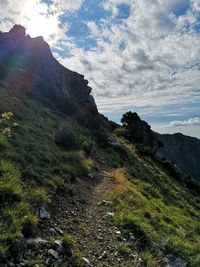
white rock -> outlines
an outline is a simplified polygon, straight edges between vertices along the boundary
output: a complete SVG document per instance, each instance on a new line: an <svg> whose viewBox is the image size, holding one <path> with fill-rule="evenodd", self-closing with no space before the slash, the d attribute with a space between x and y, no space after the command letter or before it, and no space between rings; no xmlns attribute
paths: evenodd
<svg viewBox="0 0 200 267"><path fill-rule="evenodd" d="M91 266L90 263L90 262L87 258L83 257L82 258L84 262L87 266Z"/></svg>
<svg viewBox="0 0 200 267"><path fill-rule="evenodd" d="M50 219L50 215L49 212L46 211L44 207L39 208L36 212L37 216L41 219Z"/></svg>
<svg viewBox="0 0 200 267"><path fill-rule="evenodd" d="M56 251L61 252L62 252L63 248L62 243L63 242L59 240L55 240L54 243L54 247Z"/></svg>
<svg viewBox="0 0 200 267"><path fill-rule="evenodd" d="M52 249L49 249L48 252L48 254L56 259L59 259L59 255L58 252Z"/></svg>
<svg viewBox="0 0 200 267"><path fill-rule="evenodd" d="M109 217L113 218L114 217L114 213L112 212L108 212L107 211L106 216Z"/></svg>
<svg viewBox="0 0 200 267"><path fill-rule="evenodd" d="M107 254L106 250L105 252L104 250L102 254L99 258L99 259L103 259L106 258Z"/></svg>
<svg viewBox="0 0 200 267"><path fill-rule="evenodd" d="M116 231L117 236L118 235L121 235L121 231Z"/></svg>

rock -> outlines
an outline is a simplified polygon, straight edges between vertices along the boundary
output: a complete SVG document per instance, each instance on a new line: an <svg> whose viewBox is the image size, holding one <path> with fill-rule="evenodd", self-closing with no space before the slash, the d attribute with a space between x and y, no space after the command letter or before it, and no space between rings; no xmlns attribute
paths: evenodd
<svg viewBox="0 0 200 267"><path fill-rule="evenodd" d="M15 264L12 262L8 261L7 264L9 267L15 267Z"/></svg>
<svg viewBox="0 0 200 267"><path fill-rule="evenodd" d="M87 258L83 257L82 258L83 262L85 263L85 267L87 267L91 266L90 262Z"/></svg>
<svg viewBox="0 0 200 267"><path fill-rule="evenodd" d="M54 236L57 235L57 231L55 229L51 228L49 230L50 234Z"/></svg>
<svg viewBox="0 0 200 267"><path fill-rule="evenodd" d="M187 265L186 261L183 258L179 257L174 257L176 256L169 254L171 255L167 255L165 259L165 260L167 264L166 266L169 267L186 267Z"/></svg>
<svg viewBox="0 0 200 267"><path fill-rule="evenodd" d="M19 25L14 25L13 27L9 32L10 34L14 34L20 36L25 37L26 31L26 30L23 26Z"/></svg>
<svg viewBox="0 0 200 267"><path fill-rule="evenodd" d="M135 236L134 238L133 234L130 234L128 238L128 241L135 241Z"/></svg>
<svg viewBox="0 0 200 267"><path fill-rule="evenodd" d="M26 244L30 246L36 246L43 243L44 245L44 243L48 243L48 241L43 239L39 237L37 238L30 238L26 240Z"/></svg>
<svg viewBox="0 0 200 267"><path fill-rule="evenodd" d="M39 207L41 208L37 209L36 213L37 215L40 219L50 219L50 213L46 211L44 207Z"/></svg>
<svg viewBox="0 0 200 267"><path fill-rule="evenodd" d="M91 93L90 95L92 89L88 86L88 82L84 77L84 76L68 69L63 66L54 58L48 45L41 36L39 37L32 38L26 34L25 28L19 25L15 25L9 32L0 33L0 51L3 51L3 57L1 53L0 61L1 69L3 78L10 80L9 78L13 71L15 72L15 78L8 84L10 85L9 89L14 91L16 95L23 95L32 93L45 103L49 103L48 108L56 107L61 111L71 115L74 114L74 119L86 126L90 126L98 129L99 125L99 119L97 107ZM26 72L16 71L18 68L24 69ZM11 66L12 60L16 60L17 63ZM47 95L46 81L48 80L48 93ZM33 81L30 85L30 76ZM35 89L39 86L38 90ZM38 71L33 71L33 69Z"/></svg>
<svg viewBox="0 0 200 267"><path fill-rule="evenodd" d="M58 252L60 253L64 250L63 249L62 241L58 240L55 240L53 246L53 248Z"/></svg>
<svg viewBox="0 0 200 267"><path fill-rule="evenodd" d="M116 231L117 236L118 235L121 235L121 231Z"/></svg>
<svg viewBox="0 0 200 267"><path fill-rule="evenodd" d="M109 144L114 146L121 147L121 144L119 143L110 136L108 138L108 142Z"/></svg>
<svg viewBox="0 0 200 267"><path fill-rule="evenodd" d="M139 256L138 261L136 265L136 267L142 267L143 265L143 261Z"/></svg>
<svg viewBox="0 0 200 267"><path fill-rule="evenodd" d="M107 252L105 251L103 251L102 255L98 258L101 259L105 259L107 256Z"/></svg>
<svg viewBox="0 0 200 267"><path fill-rule="evenodd" d="M112 204L112 202L104 200L103 200L101 204L105 206L111 206Z"/></svg>
<svg viewBox="0 0 200 267"><path fill-rule="evenodd" d="M59 228L54 229L56 230L58 234L63 235L65 233Z"/></svg>
<svg viewBox="0 0 200 267"><path fill-rule="evenodd" d="M49 255L56 259L59 259L59 253L56 251L52 249L49 249L48 252Z"/></svg>
<svg viewBox="0 0 200 267"><path fill-rule="evenodd" d="M112 212L107 212L106 215L106 217L114 218L114 213Z"/></svg>
<svg viewBox="0 0 200 267"><path fill-rule="evenodd" d="M91 174L88 174L88 178L92 180L96 179L95 178L95 175Z"/></svg>

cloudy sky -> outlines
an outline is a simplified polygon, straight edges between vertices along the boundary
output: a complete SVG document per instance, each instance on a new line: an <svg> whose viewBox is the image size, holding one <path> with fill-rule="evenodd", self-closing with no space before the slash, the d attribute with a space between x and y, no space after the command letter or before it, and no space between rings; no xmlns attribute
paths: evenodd
<svg viewBox="0 0 200 267"><path fill-rule="evenodd" d="M15 23L24 25L32 37L43 35L45 39L50 45L54 55L62 64L71 69L84 74L89 81L100 112L106 115L113 120L119 122L122 114L127 110L137 111L141 117L151 124L153 129L162 132L182 132L188 135L200 137L200 0L42 0L0 0L0 30L7 31Z"/></svg>

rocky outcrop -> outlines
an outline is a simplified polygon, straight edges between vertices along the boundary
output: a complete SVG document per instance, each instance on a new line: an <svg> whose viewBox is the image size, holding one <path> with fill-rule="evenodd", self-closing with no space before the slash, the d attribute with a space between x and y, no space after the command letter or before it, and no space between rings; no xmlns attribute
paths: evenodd
<svg viewBox="0 0 200 267"><path fill-rule="evenodd" d="M0 32L0 79L5 80L9 89L18 97L30 95L35 97L52 106L55 106L61 110L68 114L76 114L82 109L87 110L86 114L91 113L94 118L98 113L94 98L90 95L91 89L88 85L88 81L84 79L84 76L68 69L61 65L53 56L48 44L40 37L32 38L26 34L25 28L19 25L15 25L9 32L4 33Z"/></svg>
<svg viewBox="0 0 200 267"><path fill-rule="evenodd" d="M192 137L186 136L180 133L175 133L177 134L159 134L158 137L159 140L164 143L164 147L158 150L159 154L160 154L164 156L175 164L183 171L187 174L200 181L200 166L199 162L200 148L200 140L196 138Z"/></svg>

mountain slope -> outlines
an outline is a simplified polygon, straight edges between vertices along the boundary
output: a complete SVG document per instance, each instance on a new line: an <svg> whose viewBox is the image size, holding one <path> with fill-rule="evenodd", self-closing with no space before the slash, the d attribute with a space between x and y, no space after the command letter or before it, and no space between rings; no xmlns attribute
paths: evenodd
<svg viewBox="0 0 200 267"><path fill-rule="evenodd" d="M7 266L84 266L132 266L157 266L186 266L198 267L200 263L200 219L200 188L198 183L176 171L168 161L163 161L155 156L155 140L153 135L151 151L145 148L148 144L148 133L150 128L146 123L144 127L139 126L137 133L144 130L145 135L138 147L135 140L128 140L125 128L110 122L103 116L99 114L94 103L91 99L82 76L67 70L54 60L50 52L46 54L45 62L54 62L55 73L50 70L48 75L48 64L44 64L41 55L50 49L45 45L45 51L38 50L37 42L29 37L24 37L24 30L17 25L10 33L0 34L0 46L4 60L0 69L2 74L0 81L0 201L0 266ZM27 69L31 66L35 67L34 79L30 79L33 73ZM71 79L75 80L68 88L65 82ZM62 90L62 84L67 87L68 96ZM28 64L21 65L21 54ZM54 86L55 97L52 98L52 82ZM39 86L38 80L44 82L45 87ZM46 219L41 219L41 212L47 215ZM5 46L4 38L11 43ZM23 41L18 47L19 39ZM61 68L64 74L59 75ZM25 39L25 47L21 46ZM51 77L44 80L45 75ZM71 109L75 104L76 110Z"/></svg>
<svg viewBox="0 0 200 267"><path fill-rule="evenodd" d="M83 78L85 77L62 66L53 56L47 43L40 37L32 38L28 35L26 35L25 28L19 25L15 25L8 33L0 33L0 77L6 81L11 92L16 96L21 98L21 97L29 95L40 100L45 104L71 115L78 116L78 114L82 109L86 114L85 118L92 113L92 118L97 124L97 119L95 115L97 116L97 109L93 98L90 94L92 89L88 86L88 81Z"/></svg>
<svg viewBox="0 0 200 267"><path fill-rule="evenodd" d="M159 135L159 139L164 143L164 147L162 147L158 152L167 158L175 164L182 170L189 175L200 181L200 166L199 162L200 156L200 141L196 138L183 135L183 134L178 133L176 134L171 134L173 135L165 134Z"/></svg>

